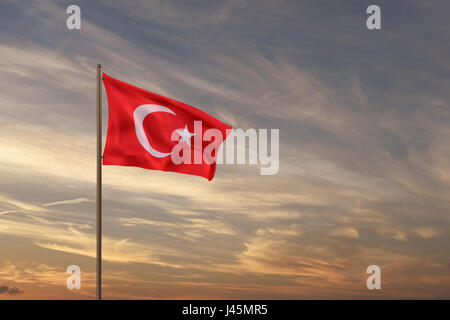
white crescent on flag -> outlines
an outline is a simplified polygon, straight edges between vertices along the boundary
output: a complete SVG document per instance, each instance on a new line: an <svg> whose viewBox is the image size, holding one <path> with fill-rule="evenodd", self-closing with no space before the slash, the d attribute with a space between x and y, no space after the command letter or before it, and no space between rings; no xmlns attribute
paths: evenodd
<svg viewBox="0 0 450 320"><path fill-rule="evenodd" d="M166 107L158 105L150 104L144 104L146 105L141 105L135 109L133 114L136 134L137 138L140 143L144 148L146 150L153 156L159 158L163 158L172 154L170 153L164 153L154 149L150 144L144 130L143 126L143 122L146 116L154 112L164 112L176 115L173 111Z"/></svg>

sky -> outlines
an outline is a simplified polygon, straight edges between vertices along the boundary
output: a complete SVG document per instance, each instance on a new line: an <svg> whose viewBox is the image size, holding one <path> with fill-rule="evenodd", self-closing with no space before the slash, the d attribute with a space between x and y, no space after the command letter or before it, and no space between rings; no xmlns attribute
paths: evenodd
<svg viewBox="0 0 450 320"><path fill-rule="evenodd" d="M101 63L106 73L123 81L192 105L237 128L280 129L280 166L277 175L261 176L258 165L219 165L211 183L199 177L127 167L105 166L103 172L103 294L106 299L345 299L450 298L450 48L449 1L381 1L246 1L136 1L76 1L81 9L81 30L66 29L66 9L73 1L26 1L0 0L0 299L95 299L96 87L96 64ZM366 8L373 3L381 6L382 30L368 30ZM78 265L81 270L81 290L66 289L67 266ZM367 266L378 265L381 269L381 290L367 290ZM103 139L107 129L107 99L103 91Z"/></svg>

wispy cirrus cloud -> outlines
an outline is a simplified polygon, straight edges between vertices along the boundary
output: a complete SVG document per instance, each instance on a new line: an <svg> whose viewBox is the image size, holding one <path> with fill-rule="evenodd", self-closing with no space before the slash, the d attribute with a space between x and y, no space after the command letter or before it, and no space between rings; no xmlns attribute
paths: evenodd
<svg viewBox="0 0 450 320"><path fill-rule="evenodd" d="M46 203L41 206L46 207L48 207L58 205L73 204L77 204L86 202L90 202L92 200L85 198L74 198L76 199L58 201L54 202Z"/></svg>

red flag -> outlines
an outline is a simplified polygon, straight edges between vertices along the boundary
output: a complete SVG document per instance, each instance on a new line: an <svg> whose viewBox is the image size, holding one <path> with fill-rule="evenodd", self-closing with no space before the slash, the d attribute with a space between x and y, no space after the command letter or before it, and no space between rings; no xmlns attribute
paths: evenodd
<svg viewBox="0 0 450 320"><path fill-rule="evenodd" d="M211 180L215 175L217 151L222 142L227 136L231 127L202 111L184 103L144 90L103 74L103 81L106 89L109 110L107 139L103 156L103 165L110 165L134 166L154 170L161 170L201 176Z"/></svg>

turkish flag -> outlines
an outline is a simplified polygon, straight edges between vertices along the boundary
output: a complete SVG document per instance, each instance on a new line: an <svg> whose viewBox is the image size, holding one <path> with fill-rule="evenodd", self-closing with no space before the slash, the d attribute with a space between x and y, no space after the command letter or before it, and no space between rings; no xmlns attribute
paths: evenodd
<svg viewBox="0 0 450 320"><path fill-rule="evenodd" d="M215 175L217 153L222 142L230 132L231 127L208 114L196 108L176 100L159 95L131 85L103 74L103 80L106 90L109 108L107 137L103 158L103 165L135 166L147 169L168 171L201 176L211 180Z"/></svg>

